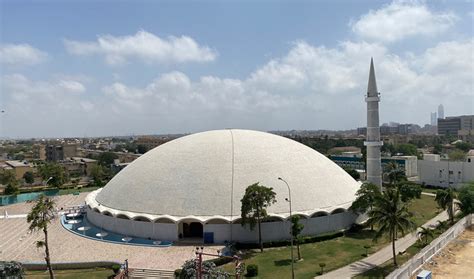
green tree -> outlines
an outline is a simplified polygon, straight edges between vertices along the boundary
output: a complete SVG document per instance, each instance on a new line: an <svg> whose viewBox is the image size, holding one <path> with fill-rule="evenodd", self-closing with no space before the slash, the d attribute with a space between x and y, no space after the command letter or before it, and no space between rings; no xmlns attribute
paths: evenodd
<svg viewBox="0 0 474 279"><path fill-rule="evenodd" d="M148 148L144 145L140 144L138 145L137 146L137 151L139 154L143 154L147 152L148 150Z"/></svg>
<svg viewBox="0 0 474 279"><path fill-rule="evenodd" d="M10 182L10 183L6 185L4 192L7 195L16 195L20 193L18 185L18 182L15 180L14 182Z"/></svg>
<svg viewBox="0 0 474 279"><path fill-rule="evenodd" d="M261 222L267 215L266 208L272 204L276 203L276 194L273 190L273 188L266 187L261 185L257 182L247 187L244 195L241 201L241 210L242 226L249 225L250 229L253 230L257 224L258 226L258 233L260 248L261 252L263 252L263 245L261 233Z"/></svg>
<svg viewBox="0 0 474 279"><path fill-rule="evenodd" d="M377 227L376 233L374 237L374 241L378 240L381 236L387 235L392 243L393 263L397 267L395 240L399 231L403 234L408 230L415 227L415 223L411 219L412 214L408 210L407 203L402 202L400 192L398 188L387 188L381 195L376 198L374 206L370 212L369 210L369 218L367 222L370 225L376 225Z"/></svg>
<svg viewBox="0 0 474 279"><path fill-rule="evenodd" d="M387 175L390 184L392 185L399 182L407 180L405 174L404 170L401 168L399 166L396 162L389 162L385 167L385 172Z"/></svg>
<svg viewBox="0 0 474 279"><path fill-rule="evenodd" d="M371 210L374 204L377 197L381 195L380 187L374 184L370 183L363 183L360 188L356 193L356 197L355 201L351 205L350 209L355 212L361 214Z"/></svg>
<svg viewBox="0 0 474 279"><path fill-rule="evenodd" d="M454 222L454 201L456 197L456 193L453 188L449 188L441 190L441 189L437 191L435 199L439 207L447 211L450 221L451 224L455 223Z"/></svg>
<svg viewBox="0 0 474 279"><path fill-rule="evenodd" d="M466 153L460 150L454 150L448 154L449 160L456 161L464 161L466 156Z"/></svg>
<svg viewBox="0 0 474 279"><path fill-rule="evenodd" d="M344 168L344 169L350 176L356 180L359 180L360 179L360 175L355 169L349 168Z"/></svg>
<svg viewBox="0 0 474 279"><path fill-rule="evenodd" d="M40 165L38 168L39 173L41 176L43 180L48 181L48 185L52 185L54 187L59 187L61 186L69 180L69 175L65 169L60 165L56 163L45 163L47 164Z"/></svg>
<svg viewBox="0 0 474 279"><path fill-rule="evenodd" d="M102 152L98 157L98 163L103 166L108 167L113 164L115 159L118 159L118 155L112 152Z"/></svg>
<svg viewBox="0 0 474 279"><path fill-rule="evenodd" d="M34 176L32 172L29 171L24 173L23 178L24 179L26 183L31 184L34 182Z"/></svg>
<svg viewBox="0 0 474 279"><path fill-rule="evenodd" d="M460 209L464 215L474 213L474 181L473 181L461 187L458 196Z"/></svg>
<svg viewBox="0 0 474 279"><path fill-rule="evenodd" d="M105 176L105 174L104 167L100 165L97 164L97 165L92 166L90 174L94 182L94 185L99 187L103 186L103 180Z"/></svg>
<svg viewBox="0 0 474 279"><path fill-rule="evenodd" d="M406 202L416 198L418 199L421 198L422 189L420 185L412 183L407 182L403 182L397 185L398 188L399 186L401 198L402 202Z"/></svg>
<svg viewBox="0 0 474 279"><path fill-rule="evenodd" d="M45 259L46 263L49 273L51 279L55 277L52 269L49 249L48 236L48 226L55 217L54 210L55 206L55 202L50 198L44 195L40 195L33 206L30 212L27 216L27 222L30 223L29 230L34 231L42 230L44 234L44 241L37 241L36 244L37 248L44 247L45 251Z"/></svg>
<svg viewBox="0 0 474 279"><path fill-rule="evenodd" d="M297 252L298 260L301 260L300 245L300 239L301 241L300 235L303 229L304 229L304 225L299 222L300 220L300 216L296 215L292 215L291 217L292 229L292 235L294 239L296 242L297 248Z"/></svg>
<svg viewBox="0 0 474 279"><path fill-rule="evenodd" d="M455 144L455 146L456 148L461 150L465 152L467 152L471 149L474 148L474 146L469 143L465 142L459 142Z"/></svg>
<svg viewBox="0 0 474 279"><path fill-rule="evenodd" d="M395 153L400 153L406 156L417 156L418 154L416 145L410 144L400 144L395 146Z"/></svg>
<svg viewBox="0 0 474 279"><path fill-rule="evenodd" d="M423 227L420 227L420 229L417 233L417 234L420 239L424 239L424 244L426 245L428 242L428 238L433 238L434 236L434 231L432 229Z"/></svg>
<svg viewBox="0 0 474 279"><path fill-rule="evenodd" d="M15 173L12 171L11 171L8 170L1 173L0 174L0 183L6 185L17 179L16 178Z"/></svg>

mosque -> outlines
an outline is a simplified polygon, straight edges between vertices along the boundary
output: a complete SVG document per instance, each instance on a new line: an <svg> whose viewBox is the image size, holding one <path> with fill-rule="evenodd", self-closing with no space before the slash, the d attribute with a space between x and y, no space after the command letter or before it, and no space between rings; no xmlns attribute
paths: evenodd
<svg viewBox="0 0 474 279"><path fill-rule="evenodd" d="M161 145L141 156L116 175L105 187L90 193L86 198L87 215L88 221L103 229L128 236L173 241L197 240L208 243L241 242L258 242L258 231L241 225L241 200L248 186L257 182L274 190L277 202L267 209L268 216L262 224L262 237L264 242L290 239L290 216L287 185L279 177L285 180L291 190L292 215L300 215L304 229L301 235L314 235L347 229L355 222L358 216L348 210L354 200L360 184L327 157L309 147L287 138L268 133L248 130L227 129L202 132L182 137ZM367 102L379 102L369 94ZM371 78L375 83L375 78L371 64ZM372 137L367 142L378 141L378 137ZM378 110L376 123L371 123L370 128L378 124ZM375 173L367 171L376 177Z"/></svg>

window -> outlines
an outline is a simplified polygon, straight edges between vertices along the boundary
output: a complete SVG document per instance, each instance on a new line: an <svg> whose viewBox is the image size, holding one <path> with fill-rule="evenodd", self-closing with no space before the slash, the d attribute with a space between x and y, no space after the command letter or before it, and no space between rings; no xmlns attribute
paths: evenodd
<svg viewBox="0 0 474 279"><path fill-rule="evenodd" d="M458 171L458 178L460 181L461 177L461 171Z"/></svg>
<svg viewBox="0 0 474 279"><path fill-rule="evenodd" d="M442 170L439 170L439 178L442 178Z"/></svg>

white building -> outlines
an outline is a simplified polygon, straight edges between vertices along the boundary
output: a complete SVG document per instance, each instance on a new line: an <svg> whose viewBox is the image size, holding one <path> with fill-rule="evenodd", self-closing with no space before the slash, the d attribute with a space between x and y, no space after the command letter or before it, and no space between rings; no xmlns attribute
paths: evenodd
<svg viewBox="0 0 474 279"><path fill-rule="evenodd" d="M327 157L310 148L295 141L272 134L254 131L231 129L205 132L179 138L159 146L143 155L121 171L103 188L89 194L86 199L88 220L97 226L107 230L125 235L172 241L189 238L218 243L226 241L258 242L258 229L253 231L241 225L241 200L248 185L258 182L274 190L277 202L267 209L269 217L262 225L262 236L264 241L284 240L290 237L289 207L287 186L278 177L285 179L291 189L292 213L301 216L304 226L303 235L312 235L345 229L353 224L357 216L348 210L354 200L360 184Z"/></svg>
<svg viewBox="0 0 474 279"><path fill-rule="evenodd" d="M425 154L424 160L418 160L418 164L419 182L430 186L451 187L459 188L463 184L474 180L474 150L470 150L465 162L441 161L439 155L433 154Z"/></svg>

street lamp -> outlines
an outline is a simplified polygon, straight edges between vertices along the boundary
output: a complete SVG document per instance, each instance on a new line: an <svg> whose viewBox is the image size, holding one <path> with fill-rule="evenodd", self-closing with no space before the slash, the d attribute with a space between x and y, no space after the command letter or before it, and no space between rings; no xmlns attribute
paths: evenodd
<svg viewBox="0 0 474 279"><path fill-rule="evenodd" d="M44 185L47 186L48 182L52 179L54 178L52 176L50 177L45 181Z"/></svg>
<svg viewBox="0 0 474 279"><path fill-rule="evenodd" d="M289 215L290 220L290 224L291 242L291 261L292 275L292 279L294 279L295 278L294 273L294 264L293 245L293 230L291 220L292 215L291 200L291 192L290 187L286 180L285 180L280 177L277 179L283 181L286 185L288 189L289 197L284 199L288 202L289 202L290 216Z"/></svg>

